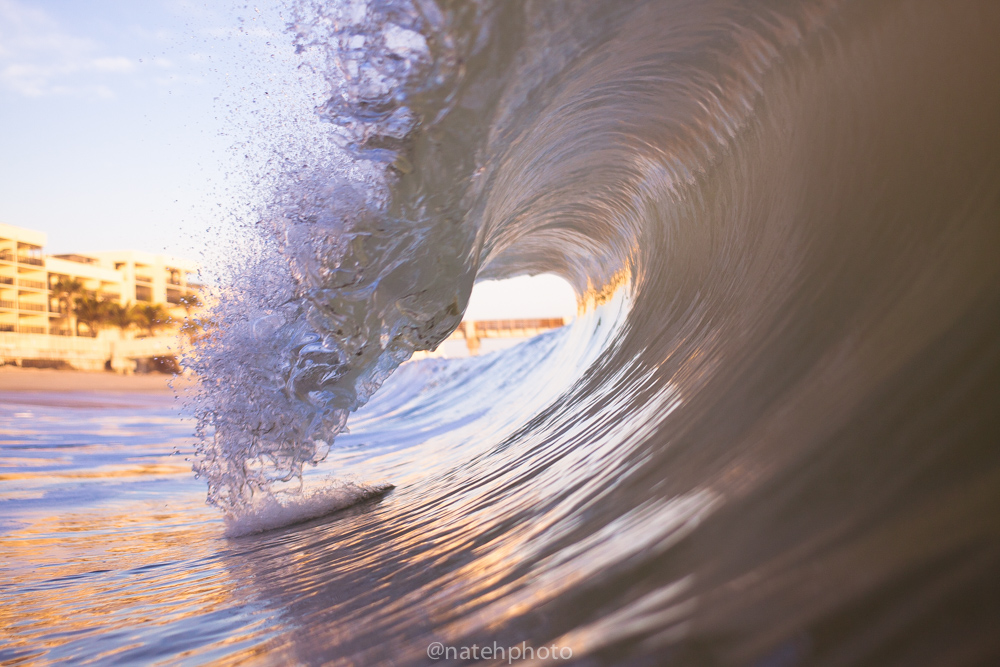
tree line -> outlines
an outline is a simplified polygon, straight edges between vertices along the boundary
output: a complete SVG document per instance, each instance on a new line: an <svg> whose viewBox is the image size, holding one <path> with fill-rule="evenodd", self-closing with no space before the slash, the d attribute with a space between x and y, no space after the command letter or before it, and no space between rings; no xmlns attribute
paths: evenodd
<svg viewBox="0 0 1000 667"><path fill-rule="evenodd" d="M80 280L73 278L63 278L51 287L54 298L58 299L60 312L68 316L73 334L80 336L80 324L86 325L91 337L96 337L100 329L111 327L117 327L123 334L134 327L153 337L158 331L172 326L176 322L162 304L121 304L115 299L104 298L92 291L86 289ZM190 317L192 311L200 307L201 302L197 294L191 293L180 298L177 304L185 309L186 317L180 328L192 340L196 337L200 328Z"/></svg>

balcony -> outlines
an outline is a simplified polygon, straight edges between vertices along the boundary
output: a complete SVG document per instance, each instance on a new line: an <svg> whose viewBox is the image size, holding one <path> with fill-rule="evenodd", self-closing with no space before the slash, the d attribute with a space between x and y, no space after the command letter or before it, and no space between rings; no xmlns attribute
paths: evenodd
<svg viewBox="0 0 1000 667"><path fill-rule="evenodd" d="M21 302L18 305L19 310L25 311L42 312L47 312L47 306L44 304L29 303Z"/></svg>
<svg viewBox="0 0 1000 667"><path fill-rule="evenodd" d="M96 258L74 254L62 254L54 256L58 258L78 263L91 264L99 264L99 262Z"/></svg>
<svg viewBox="0 0 1000 667"><path fill-rule="evenodd" d="M39 281L22 279L18 279L18 286L27 288L43 290L47 289L47 284L43 281Z"/></svg>
<svg viewBox="0 0 1000 667"><path fill-rule="evenodd" d="M16 302L8 300L0 300L0 309L16 309Z"/></svg>
<svg viewBox="0 0 1000 667"><path fill-rule="evenodd" d="M18 263L23 264L38 266L44 266L44 260L40 258L23 255L18 255L17 259Z"/></svg>
<svg viewBox="0 0 1000 667"><path fill-rule="evenodd" d="M46 334L47 332L46 327L32 326L26 326L22 325L17 327L18 333L31 334Z"/></svg>
<svg viewBox="0 0 1000 667"><path fill-rule="evenodd" d="M14 277L0 276L0 284L14 285Z"/></svg>
<svg viewBox="0 0 1000 667"><path fill-rule="evenodd" d="M14 333L17 327L13 324L0 324L0 332L7 332Z"/></svg>
<svg viewBox="0 0 1000 667"><path fill-rule="evenodd" d="M0 251L0 261L14 262L14 254L8 250L3 250L5 251Z"/></svg>

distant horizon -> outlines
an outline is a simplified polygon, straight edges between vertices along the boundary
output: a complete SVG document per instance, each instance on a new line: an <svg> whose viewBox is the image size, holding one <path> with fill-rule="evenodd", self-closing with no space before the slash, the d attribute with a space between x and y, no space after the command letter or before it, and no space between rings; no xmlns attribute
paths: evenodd
<svg viewBox="0 0 1000 667"><path fill-rule="evenodd" d="M522 276L501 280L485 280L476 282L463 320L538 318L549 317L562 317L568 321L576 316L576 296L568 282L553 274L542 274L535 276ZM205 268L198 259L165 251L159 252L136 248L108 248L88 251L76 250L53 252L48 243L43 246L43 254L51 256L66 255L76 255L85 256L94 254L124 252L141 252L199 263L199 280L209 277L201 272ZM13 224L0 219L0 224L46 234L47 241L51 241L52 232Z"/></svg>

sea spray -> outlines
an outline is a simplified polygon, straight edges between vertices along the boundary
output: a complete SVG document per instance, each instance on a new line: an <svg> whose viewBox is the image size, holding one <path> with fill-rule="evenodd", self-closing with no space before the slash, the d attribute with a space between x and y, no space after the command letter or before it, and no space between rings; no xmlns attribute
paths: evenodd
<svg viewBox="0 0 1000 667"><path fill-rule="evenodd" d="M440 30L441 14L405 2L371 6L356 2L339 4L298 3L291 27L304 66L321 66L329 89L327 102L317 112L330 126L315 146L273 144L269 161L277 167L259 187L271 190L260 210L256 233L261 243L219 293L211 310L212 332L203 338L190 364L202 378L197 403L201 438L195 470L209 482L208 500L234 515L301 477L304 465L321 462L352 411L363 405L389 375L416 350L432 350L458 326L468 298L474 273L471 248L474 235L436 229L426 212L395 209L390 191L411 171L408 142L432 123L422 122L420 104L407 101L442 88L456 67ZM439 262L412 262L412 258L435 236L440 237Z"/></svg>

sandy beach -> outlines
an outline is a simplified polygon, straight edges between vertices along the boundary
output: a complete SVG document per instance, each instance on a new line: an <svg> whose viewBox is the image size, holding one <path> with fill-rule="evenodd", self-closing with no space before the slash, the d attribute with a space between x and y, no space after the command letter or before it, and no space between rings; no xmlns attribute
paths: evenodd
<svg viewBox="0 0 1000 667"><path fill-rule="evenodd" d="M157 394L172 395L174 391L169 384L173 376L159 373L124 375L111 372L94 372L23 368L4 366L0 368L0 392L12 393L19 392L104 392L137 394ZM173 383L178 389L188 384L187 380L180 378Z"/></svg>

